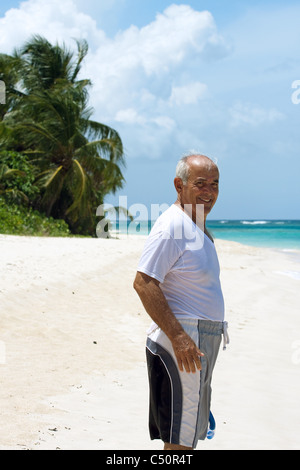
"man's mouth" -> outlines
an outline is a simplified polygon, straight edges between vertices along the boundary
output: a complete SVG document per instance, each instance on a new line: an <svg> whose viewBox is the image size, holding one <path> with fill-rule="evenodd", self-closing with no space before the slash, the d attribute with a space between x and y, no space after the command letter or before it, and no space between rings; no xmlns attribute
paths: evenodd
<svg viewBox="0 0 300 470"><path fill-rule="evenodd" d="M201 197L199 198L202 202L207 203L211 202L211 199L208 199L202 198Z"/></svg>

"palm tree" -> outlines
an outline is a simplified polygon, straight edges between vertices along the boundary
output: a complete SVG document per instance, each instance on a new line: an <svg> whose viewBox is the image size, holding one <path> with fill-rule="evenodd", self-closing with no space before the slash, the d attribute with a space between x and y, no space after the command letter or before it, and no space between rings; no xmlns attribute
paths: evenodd
<svg viewBox="0 0 300 470"><path fill-rule="evenodd" d="M40 209L50 216L66 219L73 231L81 230L86 228L95 230L93 224L97 206L102 203L106 194L117 189L122 186L123 178L119 165L123 163L123 148L118 133L109 127L91 120L90 115L91 111L86 107L86 97L80 87L64 87L63 92L57 90L40 94L30 95L22 110L27 116L22 118L22 123L16 126L16 138L19 134L28 150L27 154L32 155L33 162L38 169L37 182L42 189L39 205Z"/></svg>
<svg viewBox="0 0 300 470"><path fill-rule="evenodd" d="M44 38L38 35L36 35L19 50L15 50L14 57L22 60L24 73L23 80L24 87L30 92L44 90L48 90L52 88L62 80L75 84L79 84L78 76L81 69L81 65L88 52L88 43L84 40L80 41L76 40L77 46L77 56L74 60L74 52L67 49L65 45L53 45ZM90 84L90 80L83 80L81 83Z"/></svg>
<svg viewBox="0 0 300 470"><path fill-rule="evenodd" d="M92 109L88 107L88 94L89 80L78 80L81 63L87 53L87 42L77 42L78 51L76 61L73 53L67 51L65 47L53 46L41 37L35 37L20 51L15 53L15 58L22 61L23 78L22 83L23 98L4 119L6 129L10 129L13 137L12 145L16 146L30 157L37 170L36 182L41 188L40 196L36 203L40 210L48 215L66 220L73 232L95 234L95 218L97 206L103 203L105 195L122 187L124 180L121 169L124 164L123 146L119 134L110 127L92 120Z"/></svg>

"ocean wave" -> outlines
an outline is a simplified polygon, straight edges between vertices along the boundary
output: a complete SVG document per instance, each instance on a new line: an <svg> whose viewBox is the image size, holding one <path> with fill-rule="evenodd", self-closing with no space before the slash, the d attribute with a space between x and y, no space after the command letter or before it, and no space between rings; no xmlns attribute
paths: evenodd
<svg viewBox="0 0 300 470"><path fill-rule="evenodd" d="M242 224L247 225L253 225L266 224L270 222L267 221L261 220L263 221L241 221Z"/></svg>

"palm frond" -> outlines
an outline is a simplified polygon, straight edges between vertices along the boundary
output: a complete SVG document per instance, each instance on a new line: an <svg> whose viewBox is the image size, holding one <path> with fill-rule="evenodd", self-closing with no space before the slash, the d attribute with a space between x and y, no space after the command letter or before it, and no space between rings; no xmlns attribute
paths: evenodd
<svg viewBox="0 0 300 470"><path fill-rule="evenodd" d="M10 200L17 203L19 202L23 203L28 204L29 200L27 196L24 192L15 188L10 188L2 189L0 185L0 194L4 196L9 200Z"/></svg>
<svg viewBox="0 0 300 470"><path fill-rule="evenodd" d="M0 165L0 179L4 181L4 180L8 180L17 176L23 176L26 174L22 171L17 169L11 169L9 168L5 165Z"/></svg>
<svg viewBox="0 0 300 470"><path fill-rule="evenodd" d="M51 172L50 176L47 179L47 180L44 185L46 187L44 188L50 187L50 186L55 178L56 178L59 173L60 172L61 172L63 167L61 166L59 166L55 171ZM48 173L49 175L49 172Z"/></svg>
<svg viewBox="0 0 300 470"><path fill-rule="evenodd" d="M73 162L74 162L75 178L72 179L72 188L73 202L71 206L66 210L66 215L70 214L75 208L79 206L82 201L86 188L86 182L87 178L83 168L82 167L78 161L78 160L74 159ZM69 179L70 178L68 178L67 183ZM71 186L70 184L69 187Z"/></svg>
<svg viewBox="0 0 300 470"><path fill-rule="evenodd" d="M59 199L63 186L65 176L62 171L63 167L61 166L56 169L48 172L48 174L43 184L44 188L40 204L42 210L49 216L51 213L53 206Z"/></svg>
<svg viewBox="0 0 300 470"><path fill-rule="evenodd" d="M71 77L71 81L74 82L77 77L79 72L80 72L82 62L86 56L88 52L88 44L86 40L82 40L80 41L76 40L77 46L78 51L77 62L72 75Z"/></svg>

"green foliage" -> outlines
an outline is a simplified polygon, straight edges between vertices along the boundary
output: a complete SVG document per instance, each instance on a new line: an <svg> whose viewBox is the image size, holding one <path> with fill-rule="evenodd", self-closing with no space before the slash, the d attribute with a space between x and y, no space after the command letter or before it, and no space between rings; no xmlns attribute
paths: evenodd
<svg viewBox="0 0 300 470"><path fill-rule="evenodd" d="M26 156L20 153L11 151L2 151L0 154L0 194L5 197L8 201L17 202L28 205L30 200L33 201L39 192L38 188L34 184L35 178L33 165L28 160Z"/></svg>
<svg viewBox="0 0 300 470"><path fill-rule="evenodd" d="M48 217L30 208L26 208L19 205L13 204L8 205L6 200L0 197L0 233L3 234L24 235L31 236L54 236L61 237L70 236L70 231L65 221L61 220L56 220L50 217Z"/></svg>
<svg viewBox="0 0 300 470"><path fill-rule="evenodd" d="M78 78L82 63L88 51L87 41L77 41L77 54L58 44L52 45L45 38L35 36L11 56L0 54L0 78L7 83L7 105L0 118L0 151L10 152L0 154L0 194L8 200L29 205L50 217L65 220L73 233L95 235L96 223L96 210L108 193L115 191L123 186L124 180L121 169L125 162L121 138L115 130L106 125L91 120L92 110L88 105L90 81Z"/></svg>

